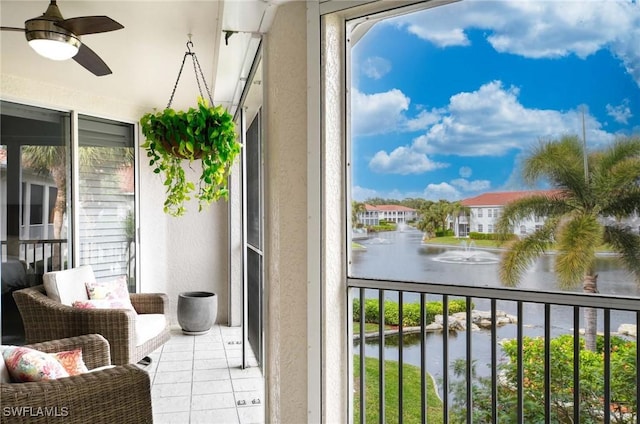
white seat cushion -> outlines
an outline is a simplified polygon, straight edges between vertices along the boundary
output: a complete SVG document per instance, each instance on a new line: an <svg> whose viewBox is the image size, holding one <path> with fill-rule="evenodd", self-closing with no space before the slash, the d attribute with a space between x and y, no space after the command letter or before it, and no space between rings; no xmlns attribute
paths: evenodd
<svg viewBox="0 0 640 424"><path fill-rule="evenodd" d="M166 317L162 314L140 314L136 316L135 330L136 342L136 346L139 346L156 336L166 328Z"/></svg>
<svg viewBox="0 0 640 424"><path fill-rule="evenodd" d="M85 265L66 270L45 273L43 276L44 287L48 297L65 305L71 306L74 301L83 300L89 300L85 283L90 282L96 282L95 277L90 265Z"/></svg>

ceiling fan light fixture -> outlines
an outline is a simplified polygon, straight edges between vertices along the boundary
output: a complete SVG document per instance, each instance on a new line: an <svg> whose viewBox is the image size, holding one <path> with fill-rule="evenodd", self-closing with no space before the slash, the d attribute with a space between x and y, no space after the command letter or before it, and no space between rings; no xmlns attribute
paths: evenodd
<svg viewBox="0 0 640 424"><path fill-rule="evenodd" d="M33 19L26 22L26 28L25 35L30 46L40 55L46 58L60 61L69 59L73 57L78 53L81 43L78 37L60 27L56 26L54 21L43 19Z"/></svg>
<svg viewBox="0 0 640 424"><path fill-rule="evenodd" d="M40 55L48 59L60 61L67 60L73 57L78 53L79 47L62 41L46 39L34 39L29 41L29 45Z"/></svg>

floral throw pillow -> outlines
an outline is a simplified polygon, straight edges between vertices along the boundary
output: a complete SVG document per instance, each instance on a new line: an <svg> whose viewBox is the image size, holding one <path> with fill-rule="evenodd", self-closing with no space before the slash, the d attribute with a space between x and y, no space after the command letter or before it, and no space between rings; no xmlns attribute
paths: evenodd
<svg viewBox="0 0 640 424"><path fill-rule="evenodd" d="M83 360L82 353L82 349L78 348L73 350L54 353L51 354L54 358L60 362L60 363L70 376L76 375L88 372L86 365Z"/></svg>
<svg viewBox="0 0 640 424"><path fill-rule="evenodd" d="M19 382L35 382L44 380L48 380L66 377L70 375L59 361L52 355L29 348L20 346L4 349L3 356L7 368L13 380Z"/></svg>
<svg viewBox="0 0 640 424"><path fill-rule="evenodd" d="M130 309L135 311L131 303L127 286L127 281L126 276L122 276L117 279L112 281L85 282L88 295L90 300L104 300L112 302L117 305L118 308L123 308Z"/></svg>

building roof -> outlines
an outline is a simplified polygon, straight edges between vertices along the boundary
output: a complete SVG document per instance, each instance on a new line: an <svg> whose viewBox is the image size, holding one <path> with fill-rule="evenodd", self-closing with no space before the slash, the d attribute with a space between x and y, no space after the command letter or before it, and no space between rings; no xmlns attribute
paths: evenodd
<svg viewBox="0 0 640 424"><path fill-rule="evenodd" d="M463 206L473 207L484 206L503 206L510 202L534 195L544 195L550 197L559 193L559 190L533 190L529 191L492 192L484 193L474 197L465 199L460 202Z"/></svg>
<svg viewBox="0 0 640 424"><path fill-rule="evenodd" d="M371 212L377 211L390 212L415 212L415 209L400 205L375 205L365 204L366 211Z"/></svg>

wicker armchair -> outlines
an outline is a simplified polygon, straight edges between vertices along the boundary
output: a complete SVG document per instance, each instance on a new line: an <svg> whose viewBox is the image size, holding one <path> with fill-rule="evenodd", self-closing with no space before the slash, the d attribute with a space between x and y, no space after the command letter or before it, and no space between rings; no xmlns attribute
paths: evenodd
<svg viewBox="0 0 640 424"><path fill-rule="evenodd" d="M166 294L158 293L130 294L131 302L136 311L121 309L80 309L62 304L47 297L43 284L38 286L15 291L13 295L23 320L25 331L25 343L32 343L96 333L105 337L109 341L112 364L119 365L136 363L171 339L168 325L165 321L164 328L158 330L157 334L141 344L137 344L137 332L136 325L142 322L145 314L166 314L168 310L168 298Z"/></svg>
<svg viewBox="0 0 640 424"><path fill-rule="evenodd" d="M66 424L109 423L135 424L152 423L152 404L150 390L150 379L148 373L135 365L129 364L84 374L53 380L23 383L0 383L0 423L32 424L39 423L62 423ZM110 365L109 343L101 335L94 334L51 341L27 346L41 351L50 353L82 348L84 362L90 370L101 366Z"/></svg>

